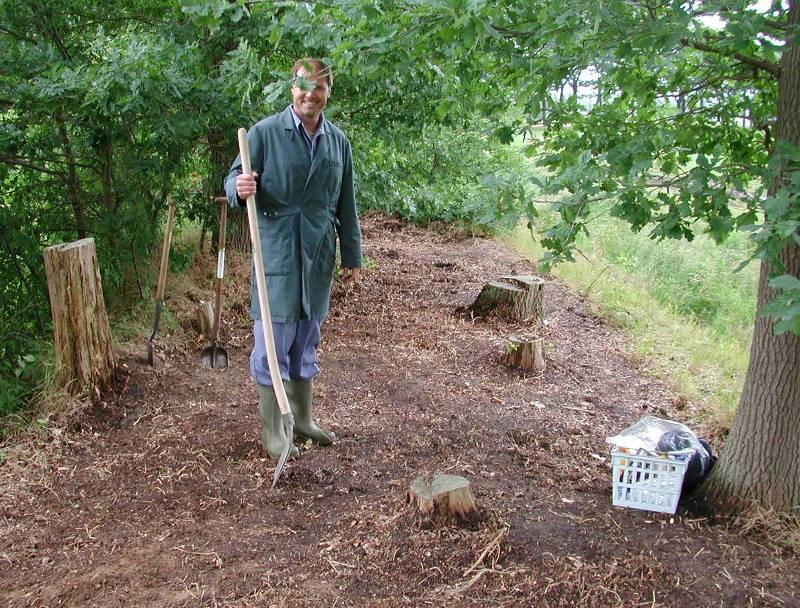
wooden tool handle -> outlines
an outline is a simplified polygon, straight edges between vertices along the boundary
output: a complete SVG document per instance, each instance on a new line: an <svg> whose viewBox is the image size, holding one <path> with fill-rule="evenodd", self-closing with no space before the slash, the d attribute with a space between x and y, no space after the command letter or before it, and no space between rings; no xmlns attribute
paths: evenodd
<svg viewBox="0 0 800 608"><path fill-rule="evenodd" d="M218 255L216 285L215 314L213 332L215 343L219 338L219 334L221 318L222 300L222 293L224 273L225 253L226 228L227 206L227 199L223 199L220 203L219 238L218 239Z"/></svg>
<svg viewBox="0 0 800 608"><path fill-rule="evenodd" d="M247 210L249 227L260 311L270 374L281 414L287 414L290 410L279 368L272 329L265 275L257 219L255 196L250 194L247 199ZM242 169L243 173L250 174L251 170L247 132L243 127L237 131Z"/></svg>
<svg viewBox="0 0 800 608"><path fill-rule="evenodd" d="M161 301L163 300L166 278L168 267L168 261L172 235L176 206L171 197L168 201L168 216L162 248L159 274L156 293L156 300Z"/></svg>

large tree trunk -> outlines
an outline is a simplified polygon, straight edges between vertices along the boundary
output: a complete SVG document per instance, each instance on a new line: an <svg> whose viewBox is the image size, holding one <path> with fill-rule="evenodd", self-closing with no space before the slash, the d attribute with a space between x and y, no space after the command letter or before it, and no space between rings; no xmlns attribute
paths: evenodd
<svg viewBox="0 0 800 608"><path fill-rule="evenodd" d="M211 173L208 190L209 198L223 194L222 185L231 164L236 155L235 138L227 136L219 131L212 131L208 134L210 149ZM244 209L232 209L228 217L228 246L229 250L250 254L250 242L247 215ZM215 228L212 234L212 242L216 245L218 224L215 224Z"/></svg>
<svg viewBox="0 0 800 608"><path fill-rule="evenodd" d="M78 239L86 238L88 231L88 227L83 207L81 190L77 173L74 156L65 121L60 115L57 119L59 132L64 150L67 168L67 185L68 198L74 212L76 232Z"/></svg>
<svg viewBox="0 0 800 608"><path fill-rule="evenodd" d="M238 152L238 146L235 127L227 121L210 129L207 135L209 146L210 174L207 183L207 200L211 200L215 197L224 194L223 187L223 180L227 175L230 167ZM250 240L247 213L244 208L239 209L231 209L228 214L227 241L227 250L250 254ZM223 36L213 50L212 62L214 73L219 70L224 58L237 47L239 39L232 29L229 36ZM212 246L215 254L218 237L218 223L212 220Z"/></svg>
<svg viewBox="0 0 800 608"><path fill-rule="evenodd" d="M774 336L772 319L758 316L756 321L744 389L733 426L725 448L704 490L705 498L716 508L722 510L737 510L755 504L780 511L790 511L800 509L800 337L789 333ZM785 140L800 147L800 46L789 43L781 61L776 140ZM800 278L800 247L791 243L779 254L786 273ZM758 294L758 311L776 294L767 283L772 266L765 262L761 269ZM790 22L796 26L800 21L800 3L793 2L790 9ZM775 183L773 191L790 176L783 174Z"/></svg>
<svg viewBox="0 0 800 608"><path fill-rule="evenodd" d="M705 497L714 508L723 511L740 510L754 504L780 511L790 511L800 506L800 337L789 333L778 336L773 335L773 320L759 316L756 321L745 384L734 423L722 454L705 488ZM758 296L758 309L761 310L774 293L767 285L769 266L764 262L761 271ZM793 245L781 256L792 275L800 277L800 250Z"/></svg>

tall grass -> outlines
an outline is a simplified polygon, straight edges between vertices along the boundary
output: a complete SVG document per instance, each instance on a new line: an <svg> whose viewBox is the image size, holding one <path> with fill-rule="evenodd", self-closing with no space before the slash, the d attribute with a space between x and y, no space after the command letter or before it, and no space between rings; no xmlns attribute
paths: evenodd
<svg viewBox="0 0 800 608"><path fill-rule="evenodd" d="M722 338L731 337L749 344L754 317L755 299L758 276L758 264L753 264L738 272L734 272L741 261L747 258L750 252L750 243L743 233L735 233L723 244L717 245L709 238L701 235L692 242L681 240L656 243L645 234L631 232L624 223L613 218L604 218L591 225L592 241L582 238L581 247L598 248L594 251L601 256L603 261L647 282L652 297L671 312L695 321Z"/></svg>
<svg viewBox="0 0 800 608"><path fill-rule="evenodd" d="M710 239L701 235L693 241L665 241L657 243L644 234L631 232L626 223L601 213L590 225L590 237L583 237L579 244L581 254L575 262L556 266L552 273L574 289L588 296L592 306L598 314L624 329L633 337L637 353L645 357L657 375L673 382L678 390L721 424L727 424L736 408L746 369L755 308L758 268L755 262L739 272L733 272L750 251L745 235L735 234L725 244L718 246ZM504 237L505 241L534 260L544 252L527 229L520 228Z"/></svg>

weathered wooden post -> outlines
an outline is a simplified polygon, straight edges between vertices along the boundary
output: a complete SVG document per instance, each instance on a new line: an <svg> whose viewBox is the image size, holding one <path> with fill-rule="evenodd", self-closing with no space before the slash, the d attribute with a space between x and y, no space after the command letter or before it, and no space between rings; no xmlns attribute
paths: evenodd
<svg viewBox="0 0 800 608"><path fill-rule="evenodd" d="M100 274L97 263L94 240L88 237L71 243L55 245L44 250L44 263L48 286L54 330L57 381L72 394L76 394L87 388L91 390L104 390L112 383L116 365L112 347L112 339L105 307Z"/></svg>

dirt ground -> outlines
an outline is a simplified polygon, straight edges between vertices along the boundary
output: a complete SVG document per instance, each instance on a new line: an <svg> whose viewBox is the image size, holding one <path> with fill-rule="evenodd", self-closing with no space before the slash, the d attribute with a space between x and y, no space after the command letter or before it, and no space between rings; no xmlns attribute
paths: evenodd
<svg viewBox="0 0 800 608"><path fill-rule="evenodd" d="M546 371L540 376L512 371L498 361L507 337L531 329L472 317L459 310L472 302L486 281L509 273L532 274L534 265L491 241L432 232L375 214L363 220L365 254L374 262L355 289L336 287L320 353L322 372L315 385L317 419L339 435L334 447L301 446L302 458L289 463L276 488L271 488L273 467L260 452L255 391L248 377L249 329L246 261L231 261L222 340L232 361L226 370L203 369L195 357L207 342L187 329L157 340L158 367L151 369L144 363L145 341L119 353L128 375L126 390L83 410L62 427L52 425L7 447L0 471L0 604L11 607L44 606L570 606L597 607L800 606L800 557L761 532L679 511L675 516L612 507L609 450L604 440L649 413L691 423L692 405L650 376L617 330L589 314L584 302L553 280L546 284ZM407 486L419 475L435 473L459 474L469 479L480 512L475 520L462 525L423 518L406 501ZM171 294L166 306L186 327L199 293ZM216 263L209 258L209 278Z"/></svg>

